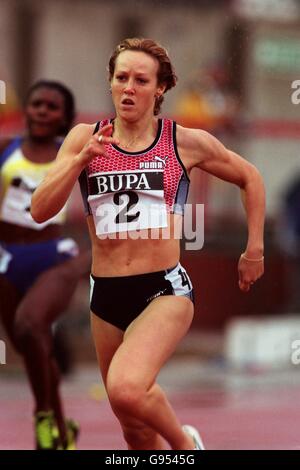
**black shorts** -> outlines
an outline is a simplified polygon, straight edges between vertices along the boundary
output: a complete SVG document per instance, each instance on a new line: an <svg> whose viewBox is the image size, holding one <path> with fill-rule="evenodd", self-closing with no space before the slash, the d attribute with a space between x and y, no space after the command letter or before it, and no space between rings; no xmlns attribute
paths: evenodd
<svg viewBox="0 0 300 470"><path fill-rule="evenodd" d="M149 305L151 301L160 296L169 295L185 296L194 301L192 284L184 268L178 263L176 267L167 270L137 275L116 277L98 277L91 275L90 307L92 312L100 318L125 331L131 322Z"/></svg>

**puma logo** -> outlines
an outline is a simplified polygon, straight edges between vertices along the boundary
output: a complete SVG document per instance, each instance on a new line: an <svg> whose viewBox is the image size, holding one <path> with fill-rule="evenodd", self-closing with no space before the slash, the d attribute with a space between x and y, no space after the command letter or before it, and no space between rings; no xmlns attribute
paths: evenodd
<svg viewBox="0 0 300 470"><path fill-rule="evenodd" d="M166 164L166 163L168 159L168 156L166 156L162 158L158 156L155 156L154 159L162 163L165 168Z"/></svg>

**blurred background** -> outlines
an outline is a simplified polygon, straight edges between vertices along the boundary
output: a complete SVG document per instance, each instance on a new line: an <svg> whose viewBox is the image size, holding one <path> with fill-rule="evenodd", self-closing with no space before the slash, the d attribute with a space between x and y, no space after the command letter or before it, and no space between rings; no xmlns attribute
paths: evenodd
<svg viewBox="0 0 300 470"><path fill-rule="evenodd" d="M300 371L292 361L293 341L300 339L300 107L292 98L294 81L300 80L300 0L288 0L114 0L0 0L0 79L6 83L7 103L0 106L0 135L16 134L22 131L21 109L25 91L35 80L43 78L59 80L67 84L75 94L78 112L77 121L91 123L113 113L106 69L111 52L122 38L136 36L151 37L167 48L179 78L177 87L166 95L162 113L183 125L206 129L235 151L257 166L264 178L267 195L267 210L265 240L265 276L245 295L238 290L237 262L246 242L245 217L238 189L194 169L189 202L205 204L205 242L202 250L186 250L183 239L182 262L190 273L196 292L196 310L192 330L179 347L178 356L186 358L191 355L198 361L206 360L215 366L220 378L225 371L260 372L291 371L294 379ZM67 372L81 364L95 364L95 357L90 335L88 313L88 279L83 279L70 307L57 327L62 333L66 350L61 352ZM84 248L88 243L82 204L77 187L70 202L67 233L73 235ZM19 366L18 358L7 343L7 365L0 368L0 375ZM6 338L0 328L0 339Z"/></svg>

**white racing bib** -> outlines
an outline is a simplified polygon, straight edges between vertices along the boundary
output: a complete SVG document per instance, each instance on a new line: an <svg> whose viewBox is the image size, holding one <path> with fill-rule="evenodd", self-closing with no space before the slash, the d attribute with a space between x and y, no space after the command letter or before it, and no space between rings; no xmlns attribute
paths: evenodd
<svg viewBox="0 0 300 470"><path fill-rule="evenodd" d="M128 231L163 228L167 227L167 211L164 197L163 182L163 170L133 170L129 171L102 173L97 173L89 175L89 179L91 194L88 198L88 200L94 219L97 236L101 238L109 234Z"/></svg>
<svg viewBox="0 0 300 470"><path fill-rule="evenodd" d="M6 192L2 202L1 213L1 220L14 224L38 230L42 230L46 226L53 223L61 223L62 211L52 218L43 223L36 223L31 216L30 210L32 194L40 182L25 175L23 176L14 178L10 184Z"/></svg>

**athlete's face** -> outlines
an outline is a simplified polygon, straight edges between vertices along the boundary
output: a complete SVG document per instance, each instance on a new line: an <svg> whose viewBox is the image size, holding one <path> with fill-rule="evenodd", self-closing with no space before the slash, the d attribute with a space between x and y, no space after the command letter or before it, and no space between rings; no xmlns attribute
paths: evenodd
<svg viewBox="0 0 300 470"><path fill-rule="evenodd" d="M124 51L119 54L116 61L114 73L111 82L112 97L117 115L131 121L135 121L146 115L153 116L153 112L156 96L164 92L164 86L158 84L157 76L159 65L158 61L153 57L146 53L139 51Z"/></svg>
<svg viewBox="0 0 300 470"><path fill-rule="evenodd" d="M44 138L57 136L65 122L65 101L63 95L57 90L45 87L41 87L33 91L28 98L25 108L25 114L30 135L37 138Z"/></svg>

